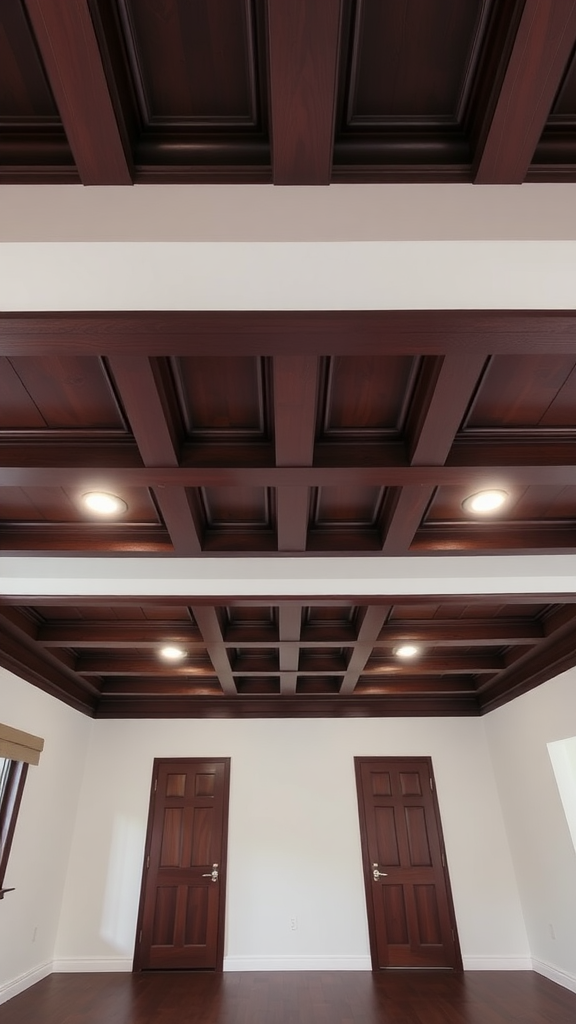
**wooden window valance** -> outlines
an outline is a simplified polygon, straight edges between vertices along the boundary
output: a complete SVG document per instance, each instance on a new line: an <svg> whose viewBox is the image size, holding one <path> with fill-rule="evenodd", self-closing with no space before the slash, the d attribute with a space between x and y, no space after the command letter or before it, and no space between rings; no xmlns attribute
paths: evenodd
<svg viewBox="0 0 576 1024"><path fill-rule="evenodd" d="M0 723L0 757L35 765L39 763L40 755L44 746L44 739Z"/></svg>

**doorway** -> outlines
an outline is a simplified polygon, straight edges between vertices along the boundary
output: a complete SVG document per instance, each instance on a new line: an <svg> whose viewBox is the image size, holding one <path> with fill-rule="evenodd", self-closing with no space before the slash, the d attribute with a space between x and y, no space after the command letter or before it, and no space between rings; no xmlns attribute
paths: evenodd
<svg viewBox="0 0 576 1024"><path fill-rule="evenodd" d="M373 971L395 968L448 968L462 970L462 965L431 761L428 757L414 758L355 758L355 763L368 920Z"/></svg>
<svg viewBox="0 0 576 1024"><path fill-rule="evenodd" d="M221 971L223 966L226 863L230 768L230 758L210 759L155 759L154 764L134 963L134 971L150 969L197 969Z"/></svg>

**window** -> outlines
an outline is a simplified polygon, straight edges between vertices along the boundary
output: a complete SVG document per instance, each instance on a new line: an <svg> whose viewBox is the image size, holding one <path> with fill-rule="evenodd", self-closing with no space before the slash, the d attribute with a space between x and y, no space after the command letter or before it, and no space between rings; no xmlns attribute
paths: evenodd
<svg viewBox="0 0 576 1024"><path fill-rule="evenodd" d="M4 878L29 764L37 765L44 743L42 739L4 725L0 724L0 899L11 889L4 889Z"/></svg>

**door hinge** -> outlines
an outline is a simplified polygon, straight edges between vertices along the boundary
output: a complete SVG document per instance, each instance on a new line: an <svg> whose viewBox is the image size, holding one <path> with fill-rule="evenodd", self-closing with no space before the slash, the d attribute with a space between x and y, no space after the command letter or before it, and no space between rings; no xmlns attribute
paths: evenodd
<svg viewBox="0 0 576 1024"><path fill-rule="evenodd" d="M429 778L430 789L433 791L434 787L433 786L433 781L431 775Z"/></svg>
<svg viewBox="0 0 576 1024"><path fill-rule="evenodd" d="M157 784L158 782L157 777L154 781L154 793L156 793L157 789Z"/></svg>
<svg viewBox="0 0 576 1024"><path fill-rule="evenodd" d="M150 859L149 854L146 859L146 869L149 869L150 863Z"/></svg>

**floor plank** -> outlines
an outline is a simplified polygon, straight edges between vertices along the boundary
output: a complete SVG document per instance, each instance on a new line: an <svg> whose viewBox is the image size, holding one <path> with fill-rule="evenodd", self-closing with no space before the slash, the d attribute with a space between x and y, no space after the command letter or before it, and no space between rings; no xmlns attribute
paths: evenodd
<svg viewBox="0 0 576 1024"><path fill-rule="evenodd" d="M408 972L373 974L366 972L246 972L218 974L209 973L159 972L135 974L53 974L0 1007L0 1024L257 1024L405 1024L573 1024L576 1019L576 995L532 972L467 972L463 974Z"/></svg>

